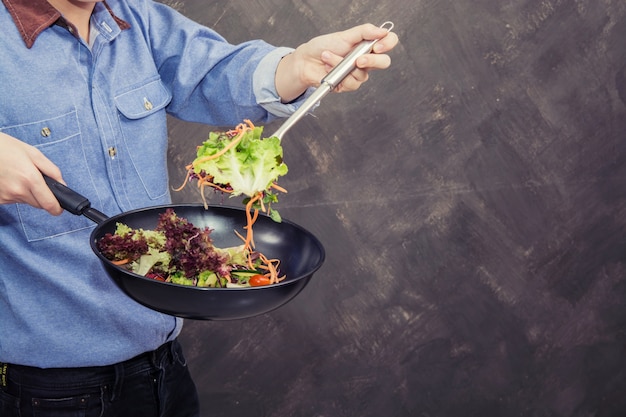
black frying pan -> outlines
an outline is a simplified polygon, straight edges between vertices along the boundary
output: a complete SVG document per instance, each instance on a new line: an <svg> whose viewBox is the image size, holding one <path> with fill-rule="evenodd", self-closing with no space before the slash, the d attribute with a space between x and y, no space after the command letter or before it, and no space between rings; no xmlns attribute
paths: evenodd
<svg viewBox="0 0 626 417"><path fill-rule="evenodd" d="M261 214L254 225L255 248L269 257L281 259L280 270L287 278L280 283L262 287L234 288L202 288L161 282L132 273L120 266L116 266L102 255L95 244L105 233L114 233L117 222L122 222L133 228L155 229L159 214L172 207L178 216L185 218L198 227L208 227L213 230L211 236L216 247L227 247L241 244L241 240L235 235L234 230L241 231L246 222L245 210L220 206L211 206L207 209L198 204L156 206L127 212L110 217L91 207L89 200L60 183L45 176L46 181L64 209L76 215L84 215L98 224L89 237L91 248L101 261L109 275L126 294L147 307L165 313L186 318L204 320L227 320L247 318L271 311L290 301L305 287L324 261L325 253L323 246L315 236L301 227L287 220L278 223Z"/></svg>

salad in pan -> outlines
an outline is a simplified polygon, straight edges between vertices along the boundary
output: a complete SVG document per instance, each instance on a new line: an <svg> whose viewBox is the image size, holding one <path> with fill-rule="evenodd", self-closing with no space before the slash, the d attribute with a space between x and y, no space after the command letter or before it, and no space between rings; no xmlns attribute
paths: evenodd
<svg viewBox="0 0 626 417"><path fill-rule="evenodd" d="M260 212L266 213L276 222L282 221L279 213L271 207L278 201L278 192L287 192L275 182L289 171L283 160L283 151L278 137L262 138L263 128L247 120L230 130L223 132L211 132L207 140L198 148L195 160L187 166L187 175L180 191L188 182L196 182L206 207L207 203L205 191L206 186L233 197L242 195L246 210L245 236L234 230L243 242L240 246L219 249L212 244L210 228L198 228L185 219L180 217L171 209L161 214L155 230L134 229L118 222L115 233L106 234L97 242L98 248L107 259L137 274L162 281L191 286L225 288L270 285L285 279L279 275L279 259L269 259L263 254L255 250L253 226Z"/></svg>
<svg viewBox="0 0 626 417"><path fill-rule="evenodd" d="M214 246L209 228L199 228L184 218L177 216L173 209L169 208L160 215L155 230L134 229L122 223L117 223L115 233L108 233L98 240L97 245L101 253L114 264L119 265L134 273L160 281L183 285L202 287L229 288L270 285L285 278L279 277L278 260L268 259L262 254L246 248L244 244L235 247L221 248Z"/></svg>
<svg viewBox="0 0 626 417"><path fill-rule="evenodd" d="M283 150L279 138L274 136L266 138L262 137L263 127L254 125L251 121L246 120L233 129L225 132L211 132L207 140L198 147L196 157L192 163L186 166L187 176L184 183L177 190L181 190L188 182L196 182L201 191L203 201L207 206L205 188L209 187L218 192L227 194L231 197L242 196L246 211L245 237L235 230L235 232L243 241L241 251L245 256L247 269L262 269L269 284L279 282L277 266L279 261L266 258L263 254L255 251L253 226L260 212L267 213L275 222L281 222L281 217L277 210L273 209L272 204L277 203L279 192L287 193L285 189L277 185L278 178L287 174L288 168L283 159Z"/></svg>

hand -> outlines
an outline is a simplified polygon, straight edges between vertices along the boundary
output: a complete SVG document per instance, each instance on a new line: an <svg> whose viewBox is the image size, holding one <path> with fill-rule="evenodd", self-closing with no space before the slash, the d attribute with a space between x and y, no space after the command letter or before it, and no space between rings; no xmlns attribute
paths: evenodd
<svg viewBox="0 0 626 417"><path fill-rule="evenodd" d="M63 182L60 170L36 148L6 134L0 132L0 204L23 203L46 210L53 215L60 215L63 210L42 177L42 172L57 181Z"/></svg>
<svg viewBox="0 0 626 417"><path fill-rule="evenodd" d="M398 43L398 38L396 34L371 24L364 24L344 31L318 36L299 46L292 54L285 56L279 65L276 74L276 88L283 101L287 102L296 98L309 87L317 87L329 71L335 66L361 41L379 39L375 45L372 53L364 55L357 59L356 64L357 68L350 73L334 90L338 92L353 91L359 88L369 77L369 70L389 68L392 59L386 53L393 49Z"/></svg>

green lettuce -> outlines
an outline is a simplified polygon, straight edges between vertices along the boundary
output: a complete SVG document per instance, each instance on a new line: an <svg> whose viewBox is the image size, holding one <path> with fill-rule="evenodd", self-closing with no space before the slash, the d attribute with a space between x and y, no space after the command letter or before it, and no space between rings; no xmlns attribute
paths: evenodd
<svg viewBox="0 0 626 417"><path fill-rule="evenodd" d="M227 256L227 263L231 265L245 265L247 262L247 254L244 245L237 246L224 248L214 248L217 253Z"/></svg>
<svg viewBox="0 0 626 417"><path fill-rule="evenodd" d="M231 196L243 195L252 197L259 192L269 192L270 187L279 177L287 174L289 168L283 161L283 152L280 141L277 137L262 138L263 127L259 126L245 132L239 143L217 158L200 162L194 165L195 172L199 175L202 171L213 177L213 183L228 186L232 189ZM208 139L198 148L196 162L204 157L214 155L221 151L232 141L231 137L219 132L211 132Z"/></svg>
<svg viewBox="0 0 626 417"><path fill-rule="evenodd" d="M170 254L164 251L160 251L152 247L149 246L148 253L143 255L137 260L135 265L132 265L132 271L140 275L145 276L156 264L160 264L165 266L169 265L171 258Z"/></svg>

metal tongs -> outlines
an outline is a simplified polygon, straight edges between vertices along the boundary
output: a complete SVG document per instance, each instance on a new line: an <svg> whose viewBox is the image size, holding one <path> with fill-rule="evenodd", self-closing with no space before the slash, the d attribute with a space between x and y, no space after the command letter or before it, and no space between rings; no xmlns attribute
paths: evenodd
<svg viewBox="0 0 626 417"><path fill-rule="evenodd" d="M373 40L365 40L361 42L336 66L321 80L320 85L302 104L278 129L272 136L277 137L282 140L283 135L324 97L330 92L351 72L356 68L356 60L361 56L371 52L378 39ZM389 33L394 27L393 22L387 21L379 27L386 28Z"/></svg>

